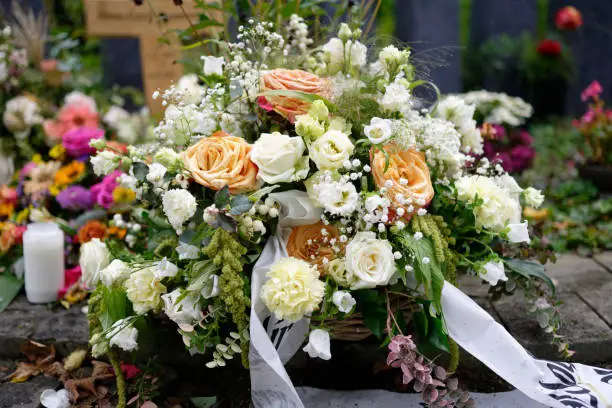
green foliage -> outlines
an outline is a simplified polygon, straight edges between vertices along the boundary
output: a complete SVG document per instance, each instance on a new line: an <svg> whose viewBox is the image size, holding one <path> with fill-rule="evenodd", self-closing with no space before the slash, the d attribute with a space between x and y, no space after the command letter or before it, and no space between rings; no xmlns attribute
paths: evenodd
<svg viewBox="0 0 612 408"><path fill-rule="evenodd" d="M0 312L7 307L10 303L17 295L21 289L24 282L11 274L6 272L0 274Z"/></svg>
<svg viewBox="0 0 612 408"><path fill-rule="evenodd" d="M212 237L208 246L204 249L204 253L212 260L215 265L221 267L221 273L219 279L219 286L221 290L219 297L227 307L238 330L241 333L248 331L249 317L247 313L250 305L250 295L247 290L248 285L243 276L243 269L244 263L241 258L247 253L246 248L239 243L230 233L222 229L217 229ZM241 338L242 360L244 366L248 367L248 341Z"/></svg>
<svg viewBox="0 0 612 408"><path fill-rule="evenodd" d="M351 292L357 303L357 312L360 312L363 316L365 326L373 332L379 339L383 339L387 318L387 312L385 295L375 290L360 290Z"/></svg>
<svg viewBox="0 0 612 408"><path fill-rule="evenodd" d="M556 290L554 282L552 280L546 273L543 265L539 263L517 259L504 259L504 263L511 271L515 272L524 277L528 279L532 278L536 278L541 280L545 282L551 290L554 297Z"/></svg>
<svg viewBox="0 0 612 408"><path fill-rule="evenodd" d="M424 302L421 308L413 314L413 327L419 350L424 353L431 355L441 351L450 352L449 340L444 328L444 324L441 317L434 316L428 311L432 302Z"/></svg>

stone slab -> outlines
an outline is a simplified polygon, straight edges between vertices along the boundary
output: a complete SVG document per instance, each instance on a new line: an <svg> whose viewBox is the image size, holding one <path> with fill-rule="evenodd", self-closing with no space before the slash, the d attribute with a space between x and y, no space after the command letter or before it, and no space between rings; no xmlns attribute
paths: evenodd
<svg viewBox="0 0 612 408"><path fill-rule="evenodd" d="M35 305L29 304L24 296L20 296L0 314L0 357L8 357L15 358L19 356L19 348L22 343L29 339L44 343L53 343L60 355L68 354L77 347L87 347L88 341L88 328L86 315L81 311L81 306L75 305L68 310L58 307L51 309L46 305Z"/></svg>
<svg viewBox="0 0 612 408"><path fill-rule="evenodd" d="M341 391L325 390L307 387L298 387L297 390L305 406L311 408L367 408L376 407L397 408L416 407L421 406L421 400L419 394L403 394L380 390L348 391ZM519 391L488 394L471 393L478 407L495 408L545 408L545 406L530 399Z"/></svg>
<svg viewBox="0 0 612 408"><path fill-rule="evenodd" d="M583 257L573 254L567 254L560 257L555 264L549 263L545 265L546 271L552 279L556 282L558 291L562 292L567 291L575 291L579 289L588 289L597 288L607 282L612 282L612 274L592 259Z"/></svg>
<svg viewBox="0 0 612 408"><path fill-rule="evenodd" d="M564 335L573 350L577 351L573 359L581 363L590 364L612 359L612 331L605 321L603 320L575 293L564 292L559 294L558 299L563 302L559 309L564 323L559 334ZM505 326L518 341L538 358L556 360L560 357L555 347L550 344L550 335L544 332L539 326L535 318L528 315L527 305L518 294L517 296L510 298L505 298L493 304L495 309L499 314Z"/></svg>
<svg viewBox="0 0 612 408"><path fill-rule="evenodd" d="M577 293L608 325L612 326L612 282L607 282L596 288L583 289L579 289Z"/></svg>
<svg viewBox="0 0 612 408"><path fill-rule="evenodd" d="M608 251L600 254L595 255L594 258L595 261L604 267L610 272L612 273L612 251Z"/></svg>
<svg viewBox="0 0 612 408"><path fill-rule="evenodd" d="M0 408L36 408L40 407L39 401L41 393L46 389L56 389L60 387L60 382L53 378L40 375L22 383L0 383Z"/></svg>
<svg viewBox="0 0 612 408"><path fill-rule="evenodd" d="M458 276L458 287L465 293L471 297L480 298L484 298L488 297L488 291L490 286L482 281L482 280L474 276L464 275Z"/></svg>

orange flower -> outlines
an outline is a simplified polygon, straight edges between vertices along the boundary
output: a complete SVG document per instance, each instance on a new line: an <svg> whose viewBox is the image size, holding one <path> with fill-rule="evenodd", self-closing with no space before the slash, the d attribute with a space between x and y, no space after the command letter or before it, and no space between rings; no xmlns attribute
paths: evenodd
<svg viewBox="0 0 612 408"><path fill-rule="evenodd" d="M408 218L419 209L424 207L433 199L434 193L429 170L424 154L413 149L400 151L395 144L389 143L384 148L389 157L387 170L385 172L386 162L385 154L376 148L370 150L372 175L378 188L385 188L385 194L392 204L393 209L397 212L401 208L399 216Z"/></svg>
<svg viewBox="0 0 612 408"><path fill-rule="evenodd" d="M73 183L78 180L85 171L86 166L85 163L77 161L73 161L70 163L60 168L55 175L54 182L57 186L64 187Z"/></svg>
<svg viewBox="0 0 612 408"><path fill-rule="evenodd" d="M207 138L202 139L182 153L182 159L186 168L190 171L193 178L197 183L214 190L219 190L227 185L232 194L255 190L258 185L256 178L258 169L256 165L250 161L250 154L252 147L243 139L220 131Z"/></svg>
<svg viewBox="0 0 612 408"><path fill-rule="evenodd" d="M90 220L84 225L80 228L77 235L77 239L79 243L83 244L90 241L95 238L98 238L102 240L107 236L107 229L105 225L101 222L97 220Z"/></svg>
<svg viewBox="0 0 612 408"><path fill-rule="evenodd" d="M9 217L13 214L15 207L15 205L11 203L0 203L0 217Z"/></svg>
<svg viewBox="0 0 612 408"><path fill-rule="evenodd" d="M337 228L331 225L326 225L320 221L315 224L294 227L291 232L287 244L287 251L289 256L304 260L315 266L321 275L325 275L325 264L330 261L338 257L343 251L345 245L339 241L340 233Z"/></svg>
<svg viewBox="0 0 612 408"><path fill-rule="evenodd" d="M0 253L5 253L9 251L15 244L21 244L26 227L24 226L18 226L12 223L5 223L2 229L0 237Z"/></svg>
<svg viewBox="0 0 612 408"><path fill-rule="evenodd" d="M263 75L261 79L261 87L262 91L276 91L280 90L297 91L317 95L324 97L329 97L330 93L330 85L328 80L302 70L275 69ZM273 110L285 117L292 123L293 123L298 115L306 114L312 103L299 98L284 96L265 96L260 99L260 106L268 110Z"/></svg>
<svg viewBox="0 0 612 408"><path fill-rule="evenodd" d="M108 237L113 236L118 237L116 238L122 239L124 238L127 232L127 230L123 228L119 228L115 226L112 226L107 229L107 235Z"/></svg>

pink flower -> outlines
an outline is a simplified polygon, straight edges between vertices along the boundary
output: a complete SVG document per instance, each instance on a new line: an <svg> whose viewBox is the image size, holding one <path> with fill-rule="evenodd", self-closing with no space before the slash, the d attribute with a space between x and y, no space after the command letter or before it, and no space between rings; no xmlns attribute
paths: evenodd
<svg viewBox="0 0 612 408"><path fill-rule="evenodd" d="M77 265L76 267L69 269L65 269L64 285L58 293L58 298L63 298L66 293L73 285L79 281L82 273L81 267Z"/></svg>
<svg viewBox="0 0 612 408"><path fill-rule="evenodd" d="M596 116L596 114L594 110L590 109L588 111L584 113L584 114L581 118L581 122L585 124L589 124L593 122L595 120Z"/></svg>
<svg viewBox="0 0 612 408"><path fill-rule="evenodd" d="M65 148L68 154L74 157L80 157L92 154L96 151L88 145L92 139L101 139L104 135L104 130L98 128L86 127L81 127L71 130L63 135L62 142L63 147Z"/></svg>
<svg viewBox="0 0 612 408"><path fill-rule="evenodd" d="M44 130L48 138L52 141L57 141L63 137L68 132L76 128L84 127L97 128L99 125L99 116L95 109L91 105L80 100L76 99L72 103L64 105L60 110L55 120L48 120L43 123Z"/></svg>
<svg viewBox="0 0 612 408"><path fill-rule="evenodd" d="M106 209L108 209L114 204L113 193L114 189L118 186L116 179L122 174L120 171L116 171L104 177L101 183L96 184L91 187L91 191L93 199L97 204Z"/></svg>
<svg viewBox="0 0 612 408"><path fill-rule="evenodd" d="M593 98L593 99L598 96L603 92L603 89L601 85L598 81L594 80L581 94L581 99L585 102L589 99Z"/></svg>

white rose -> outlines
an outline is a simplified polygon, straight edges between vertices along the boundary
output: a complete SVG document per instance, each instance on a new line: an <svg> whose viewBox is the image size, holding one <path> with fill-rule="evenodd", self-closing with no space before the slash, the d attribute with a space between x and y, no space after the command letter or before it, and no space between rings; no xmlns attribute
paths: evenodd
<svg viewBox="0 0 612 408"><path fill-rule="evenodd" d="M523 192L523 197L527 205L536 209L540 207L544 201L544 196L541 191L532 187L527 187Z"/></svg>
<svg viewBox="0 0 612 408"><path fill-rule="evenodd" d="M146 179L156 187L163 187L165 183L164 182L164 177L167 171L166 167L160 163L155 162L149 165L149 170L147 174Z"/></svg>
<svg viewBox="0 0 612 408"><path fill-rule="evenodd" d="M349 159L354 150L354 146L349 137L343 132L335 130L330 130L314 141L309 148L310 157L317 166L318 170L335 170L341 168L344 162Z"/></svg>
<svg viewBox="0 0 612 408"><path fill-rule="evenodd" d="M491 286L495 286L500 281L507 281L508 278L505 274L504 265L502 261L496 262L490 261L483 266L485 273L480 275L482 279L486 280Z"/></svg>
<svg viewBox="0 0 612 408"><path fill-rule="evenodd" d="M109 108L109 109L105 115L104 114L103 120L106 124L113 128L117 129L120 123L126 121L130 119L130 114L124 109L118 106L114 105Z"/></svg>
<svg viewBox="0 0 612 408"><path fill-rule="evenodd" d="M138 330L130 325L130 324L126 319L122 319L115 322L106 336L111 346L116 346L125 351L132 351L138 348L137 340L138 334Z"/></svg>
<svg viewBox="0 0 612 408"><path fill-rule="evenodd" d="M192 259L197 259L200 254L200 250L198 247L182 242L180 242L176 249L179 256L179 260Z"/></svg>
<svg viewBox="0 0 612 408"><path fill-rule="evenodd" d="M382 143L386 141L391 137L392 133L391 121L387 119L383 119L376 117L371 120L370 124L364 127L364 132L372 144L378 144Z"/></svg>
<svg viewBox="0 0 612 408"><path fill-rule="evenodd" d="M108 150L104 150L99 152L94 156L90 158L94 173L98 176L104 176L110 174L119 164L120 160L119 156L115 153Z"/></svg>
<svg viewBox="0 0 612 408"><path fill-rule="evenodd" d="M320 358L324 360L328 360L331 359L330 342L330 337L328 332L324 330L318 329L310 331L309 340L308 344L302 349L312 358Z"/></svg>
<svg viewBox="0 0 612 408"><path fill-rule="evenodd" d="M351 289L373 288L377 286L387 285L395 273L396 269L392 246L387 240L378 240L374 232L367 231L357 233L347 246L345 259L347 270L352 279Z"/></svg>
<svg viewBox="0 0 612 408"><path fill-rule="evenodd" d="M271 184L282 182L292 182L301 180L307 177L309 169L309 161L308 156L304 156L305 145L301 137L291 137L277 132L272 133L263 133L253 146L250 154L251 161L257 165L259 169L257 176L265 182Z"/></svg>
<svg viewBox="0 0 612 408"><path fill-rule="evenodd" d="M177 302L178 298L184 293L181 289L176 289L171 292L161 296L164 304L164 311L170 319L179 325L184 324L190 325L195 323L199 320L201 313L197 297L192 295L185 296L181 301Z"/></svg>
<svg viewBox="0 0 612 408"><path fill-rule="evenodd" d="M169 261L165 257L156 264L156 276L161 279L168 277L175 277L177 274L179 269L176 265Z"/></svg>
<svg viewBox="0 0 612 408"><path fill-rule="evenodd" d="M198 104L202 101L205 90L199 83L198 76L195 74L187 74L180 78L177 84L177 88L181 91L183 96L182 101L187 104Z"/></svg>
<svg viewBox="0 0 612 408"><path fill-rule="evenodd" d="M195 197L186 190L178 189L165 191L162 197L162 202L163 210L170 223L179 235L182 233L182 225L188 220L194 216L197 208L197 203Z"/></svg>
<svg viewBox="0 0 612 408"><path fill-rule="evenodd" d="M156 267L148 267L135 272L123 283L126 290L127 297L132 303L134 311L138 314L144 314L151 310L159 310L161 299L161 295L167 292L166 287L161 283L157 273Z"/></svg>
<svg viewBox="0 0 612 408"><path fill-rule="evenodd" d="M100 271L109 265L111 255L105 244L97 238L95 238L90 241L82 245L81 244L79 262L82 272L82 280L87 287L92 288L100 281Z"/></svg>
<svg viewBox="0 0 612 408"><path fill-rule="evenodd" d="M104 285L108 287L112 286L114 282L121 282L126 279L130 276L132 271L128 265L119 259L115 259L105 268L100 271L100 280Z"/></svg>
<svg viewBox="0 0 612 408"><path fill-rule="evenodd" d="M223 57L206 56L202 58L204 62L203 67L204 75L207 76L214 75L223 76L223 66L225 62Z"/></svg>
<svg viewBox="0 0 612 408"><path fill-rule="evenodd" d="M530 240L528 228L528 222L524 221L523 223L514 223L508 224L509 230L507 234L509 242L514 243L520 243L524 242L526 243L530 243Z"/></svg>
<svg viewBox="0 0 612 408"><path fill-rule="evenodd" d="M338 308L339 312L347 313L351 311L355 305L356 301L349 292L343 291L336 291L332 296L332 301Z"/></svg>

